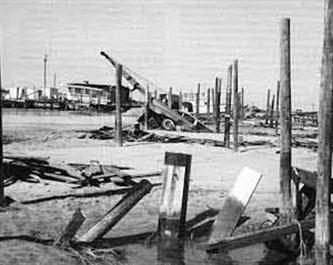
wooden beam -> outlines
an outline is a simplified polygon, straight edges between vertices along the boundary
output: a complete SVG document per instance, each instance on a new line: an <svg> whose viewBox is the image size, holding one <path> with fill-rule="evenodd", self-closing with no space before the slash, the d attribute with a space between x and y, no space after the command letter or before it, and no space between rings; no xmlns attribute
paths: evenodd
<svg viewBox="0 0 333 265"><path fill-rule="evenodd" d="M268 124L270 112L270 89L268 89L267 94L267 100L266 109L265 122L266 126Z"/></svg>
<svg viewBox="0 0 333 265"><path fill-rule="evenodd" d="M81 242L86 242L90 243L106 234L109 230L113 227L133 208L144 196L150 192L152 188L152 184L146 180L142 180L129 192L114 206L92 227L76 241Z"/></svg>
<svg viewBox="0 0 333 265"><path fill-rule="evenodd" d="M236 227L238 221L244 211L254 192L262 176L261 174L251 169L244 167L238 176L236 181L228 196L225 199L221 209L217 218L213 226L213 229L209 239L209 245L214 244L224 238L231 236L233 232Z"/></svg>
<svg viewBox="0 0 333 265"><path fill-rule="evenodd" d="M231 237L225 238L217 242L211 244L209 243L204 247L207 252L226 251L247 246L266 242L278 239L285 235L296 233L299 233L299 227L297 223L290 223L283 225L261 230L254 232L246 233ZM300 222L302 228L302 232L304 230L310 229L314 227L314 219L310 219Z"/></svg>
<svg viewBox="0 0 333 265"><path fill-rule="evenodd" d="M227 80L226 97L225 116L225 122L224 141L225 147L230 148L230 124L231 112L231 108L232 88L232 66L231 64L228 68L227 75Z"/></svg>
<svg viewBox="0 0 333 265"><path fill-rule="evenodd" d="M85 220L86 218L82 213L80 208L78 209L77 209L73 215L71 220L67 226L63 234L55 241L54 245L63 246L67 245L72 239L75 235L77 231L78 231Z"/></svg>
<svg viewBox="0 0 333 265"><path fill-rule="evenodd" d="M291 95L290 62L290 19L286 18L281 20L280 45L280 79L281 93L280 97L281 107L280 120L281 128L280 143L281 141L280 152L280 190L282 197L282 212L288 216L292 215L291 183L291 110Z"/></svg>
<svg viewBox="0 0 333 265"><path fill-rule="evenodd" d="M241 107L241 119L243 122L244 118L244 89L242 86L241 93L241 105L240 103Z"/></svg>
<svg viewBox="0 0 333 265"><path fill-rule="evenodd" d="M220 107L221 89L221 84L222 80L217 77L216 76L215 83L215 105L216 103L215 110L216 108L215 122L216 130L215 128L216 133L219 133L220 131Z"/></svg>
<svg viewBox="0 0 333 265"><path fill-rule="evenodd" d="M192 156L190 155L179 153L172 153L166 152L165 157L165 165L163 185L162 202L160 208L159 214L158 231L161 241L166 241L184 238L186 233L185 225L186 217L187 203L189 184L191 161Z"/></svg>
<svg viewBox="0 0 333 265"><path fill-rule="evenodd" d="M321 81L319 97L319 110L318 114L319 118L319 124L318 129L319 133L318 140L318 160L317 169L318 173L316 189L317 193L316 198L316 223L315 236L315 257L316 263L326 265L330 264L330 241L331 237L330 218L331 199L330 188L332 164L332 149L333 127L333 43L333 0L325 0L324 28L323 52L322 57Z"/></svg>
<svg viewBox="0 0 333 265"><path fill-rule="evenodd" d="M276 100L276 113L275 120L276 118L275 125L275 133L278 134L279 117L280 113L279 105L280 99L280 81L277 81L277 85Z"/></svg>
<svg viewBox="0 0 333 265"><path fill-rule="evenodd" d="M120 64L118 64L116 68L116 107L115 126L115 130L116 134L115 136L116 142L118 146L122 146L123 142L122 135L122 126L121 107L121 96L122 76L122 65Z"/></svg>
<svg viewBox="0 0 333 265"><path fill-rule="evenodd" d="M196 117L198 117L200 112L200 83L198 83L197 91L196 96Z"/></svg>
<svg viewBox="0 0 333 265"><path fill-rule="evenodd" d="M207 114L210 114L210 88L208 88L207 91Z"/></svg>
<svg viewBox="0 0 333 265"><path fill-rule="evenodd" d="M273 95L270 109L270 127L273 128L274 126L274 115L275 99L275 95Z"/></svg>
<svg viewBox="0 0 333 265"><path fill-rule="evenodd" d="M234 151L238 151L238 113L239 115L238 110L239 103L238 96L238 60L235 60L233 63L233 67L234 71L233 78L234 103L233 108L233 133L234 147Z"/></svg>
<svg viewBox="0 0 333 265"><path fill-rule="evenodd" d="M182 110L183 106L183 95L181 90L179 93L179 110Z"/></svg>
<svg viewBox="0 0 333 265"><path fill-rule="evenodd" d="M146 132L149 128L149 110L150 98L149 85L146 90L145 97L145 112L144 121L144 125Z"/></svg>

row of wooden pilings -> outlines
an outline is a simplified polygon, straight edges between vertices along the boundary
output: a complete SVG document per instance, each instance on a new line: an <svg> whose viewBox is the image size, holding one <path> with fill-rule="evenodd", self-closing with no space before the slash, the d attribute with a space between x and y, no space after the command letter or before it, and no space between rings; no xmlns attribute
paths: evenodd
<svg viewBox="0 0 333 265"><path fill-rule="evenodd" d="M331 206L330 195L330 187L332 163L333 107L333 0L328 0L325 2L324 37L322 63L320 97L319 112L319 126L318 173L316 192L316 217L315 240L315 255L316 263L326 265L330 264L330 213ZM281 104L280 109L281 140L280 161L280 186L282 197L283 211L292 217L294 213L291 196L291 163L292 159L291 146L291 88L290 19L282 19L281 25L280 38L280 87L280 96L277 97ZM238 92L238 61L234 60L233 67L228 67L228 72L226 96L225 142L227 147L229 146L230 129L231 93L231 87L233 84L234 99L233 103L234 109L233 123L234 149L238 150L238 121L239 117L238 112L239 101ZM116 140L118 145L122 146L121 127L120 91L121 85L122 69L122 65L117 65L116 74ZM0 137L1 141L0 146L0 206L5 206L3 175L3 154L2 131L2 103L1 101L0 112ZM216 131L219 132L219 111L219 103L221 92L221 80L217 78L215 88L215 101L216 111L215 116L218 122L216 122ZM1 86L1 68L0 70L0 88ZM200 86L198 86L198 96L200 92ZM179 163L179 161L172 161L172 163ZM232 68L234 72L231 78ZM196 100L199 102L199 95Z"/></svg>

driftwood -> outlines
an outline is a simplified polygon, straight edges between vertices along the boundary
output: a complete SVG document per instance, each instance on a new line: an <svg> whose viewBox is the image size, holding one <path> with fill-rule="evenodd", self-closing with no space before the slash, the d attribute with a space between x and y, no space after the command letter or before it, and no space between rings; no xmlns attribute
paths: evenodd
<svg viewBox="0 0 333 265"><path fill-rule="evenodd" d="M136 203L141 200L144 196L150 192L152 188L152 184L147 180L143 180L139 183L113 207L107 212L105 216L100 220L83 235L76 241L81 242L92 242L96 239L103 236L105 234L125 216L128 211L135 206Z"/></svg>

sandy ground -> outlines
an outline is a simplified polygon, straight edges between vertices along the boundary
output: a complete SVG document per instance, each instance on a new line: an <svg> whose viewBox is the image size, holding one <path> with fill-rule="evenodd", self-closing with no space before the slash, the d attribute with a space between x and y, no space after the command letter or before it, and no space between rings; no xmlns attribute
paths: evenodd
<svg viewBox="0 0 333 265"><path fill-rule="evenodd" d="M244 214L251 217L249 224L262 221L265 217L264 208L269 207L279 207L279 160L278 147L272 147L268 145L241 147L239 152L220 147L205 146L197 144L125 143L124 148L116 147L112 140L77 139L77 130L97 128L104 125L112 125L112 117L108 116L75 116L43 115L39 117L32 115L20 115L9 113L4 118L4 135L13 136L22 140L4 145L5 154L49 157L50 161L58 163L88 163L92 160L98 160L100 163L131 167L130 173L144 173L163 169L164 152L180 152L192 155L191 176L187 218L191 218L196 214L210 207L219 208L241 169L246 166L262 173L263 177ZM17 202L61 194L89 192L120 188L111 183L103 185L99 188L93 187L74 189L68 184L47 181L42 184L27 183L20 181L6 188L5 193L17 201L6 210L0 213L0 245L1 251L0 264L83 264L71 254L55 248L23 240L18 236L29 236L47 240L56 239L61 233L77 208L81 208L87 218L77 235L82 234L121 198L122 194L86 199L70 198L50 201L29 205L23 205ZM161 187L156 187L131 210L105 237L110 238L137 233L156 230L161 191ZM264 255L264 250L258 247L255 252L249 248L229 253L228 263L221 263L221 259L207 261L206 255L189 248L185 255L185 264L266 264L260 262ZM156 264L156 250L139 245L121 247L126 256L124 264ZM293 149L293 165L310 170L315 170L317 157L315 152L302 148ZM263 138L273 142L278 139L273 130L262 128L258 131L265 131L268 135L260 136L245 134L243 139L251 142ZM182 134L196 138L203 137L223 141L223 135L173 132L175 134ZM135 117L127 116L124 123L129 124L135 122ZM161 182L161 177L153 177L151 182Z"/></svg>

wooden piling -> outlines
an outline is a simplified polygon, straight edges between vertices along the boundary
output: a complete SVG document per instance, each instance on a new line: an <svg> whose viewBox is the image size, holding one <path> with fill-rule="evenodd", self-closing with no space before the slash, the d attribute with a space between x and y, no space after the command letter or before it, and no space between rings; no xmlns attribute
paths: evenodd
<svg viewBox="0 0 333 265"><path fill-rule="evenodd" d="M145 112L144 121L144 125L146 132L149 128L149 110L150 98L149 87L147 87L145 95Z"/></svg>
<svg viewBox="0 0 333 265"><path fill-rule="evenodd" d="M273 128L274 126L274 115L275 99L275 95L273 95L270 109L270 127Z"/></svg>
<svg viewBox="0 0 333 265"><path fill-rule="evenodd" d="M216 133L220 133L220 107L221 89L221 84L222 80L217 77L216 76L215 83L215 111L216 109L215 118L215 122L216 130L215 128Z"/></svg>
<svg viewBox="0 0 333 265"><path fill-rule="evenodd" d="M215 89L213 88L211 89L211 93L212 109L213 119L215 119L216 112L215 105L216 107L215 102Z"/></svg>
<svg viewBox="0 0 333 265"><path fill-rule="evenodd" d="M233 115L233 133L234 147L234 151L238 151L238 104L239 106L238 97L238 60L234 60L233 65L234 70L233 81L234 98Z"/></svg>
<svg viewBox="0 0 333 265"><path fill-rule="evenodd" d="M168 100L167 98L168 104L168 106L171 110L172 108L172 87L170 87L169 89L168 96Z"/></svg>
<svg viewBox="0 0 333 265"><path fill-rule="evenodd" d="M270 89L268 89L267 94L267 98L266 111L265 120L265 124L268 125L269 118L270 112Z"/></svg>
<svg viewBox="0 0 333 265"><path fill-rule="evenodd" d="M290 57L290 19L286 18L281 20L280 45L280 81L281 93L280 97L281 107L280 119L281 131L280 140L281 144L280 149L280 190L282 197L282 212L288 216L292 216L291 180L291 155L292 157L291 148L291 100Z"/></svg>
<svg viewBox="0 0 333 265"><path fill-rule="evenodd" d="M43 98L44 104L44 109L46 109L46 93L47 79L46 81L47 77L47 55L44 55L44 100Z"/></svg>
<svg viewBox="0 0 333 265"><path fill-rule="evenodd" d="M157 100L158 100L158 93L156 88L154 91L154 99Z"/></svg>
<svg viewBox="0 0 333 265"><path fill-rule="evenodd" d="M280 95L280 81L277 81L277 85L276 102L276 113L275 120L276 118L275 127L275 133L278 134L279 117L280 113L279 105Z"/></svg>
<svg viewBox="0 0 333 265"><path fill-rule="evenodd" d="M319 100L319 110L318 114L319 118L319 124L318 128L319 132L318 141L318 163L317 168L318 174L316 188L317 193L316 200L315 236L315 259L317 264L330 265L330 236L331 230L330 226L331 192L330 188L332 164L332 151L333 121L333 68L333 0L326 0L325 3L324 26L324 32L323 49L321 75L321 82Z"/></svg>
<svg viewBox="0 0 333 265"><path fill-rule="evenodd" d="M210 88L208 88L207 91L207 114L210 114Z"/></svg>
<svg viewBox="0 0 333 265"><path fill-rule="evenodd" d="M243 122L244 118L244 89L242 86L241 93L241 119Z"/></svg>
<svg viewBox="0 0 333 265"><path fill-rule="evenodd" d="M179 97L179 108L178 106L179 110L182 110L183 106L183 95L181 91L180 90Z"/></svg>
<svg viewBox="0 0 333 265"><path fill-rule="evenodd" d="M231 111L231 107L232 87L232 66L231 64L228 68L227 77L226 100L225 113L225 124L224 139L225 147L230 148L230 125Z"/></svg>
<svg viewBox="0 0 333 265"><path fill-rule="evenodd" d="M115 126L115 130L116 134L115 136L116 142L118 146L122 146L123 142L122 137L122 126L121 107L121 96L122 76L122 65L120 64L118 64L116 68L116 109Z"/></svg>
<svg viewBox="0 0 333 265"><path fill-rule="evenodd" d="M2 95L3 92L2 87L2 77L1 60L1 56L0 58L0 207L4 207L5 206L5 202L4 183L4 178L3 159L3 132L2 113L2 106L3 108Z"/></svg>
<svg viewBox="0 0 333 265"><path fill-rule="evenodd" d="M192 156L190 155L179 153L173 153L165 152L165 165L163 185L162 201L159 214L158 233L161 241L167 241L174 242L175 239L184 239L186 233L185 228L186 214L189 184L191 163Z"/></svg>
<svg viewBox="0 0 333 265"><path fill-rule="evenodd" d="M196 117L198 117L200 112L200 83L198 83L198 86L196 96Z"/></svg>

